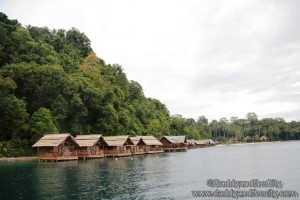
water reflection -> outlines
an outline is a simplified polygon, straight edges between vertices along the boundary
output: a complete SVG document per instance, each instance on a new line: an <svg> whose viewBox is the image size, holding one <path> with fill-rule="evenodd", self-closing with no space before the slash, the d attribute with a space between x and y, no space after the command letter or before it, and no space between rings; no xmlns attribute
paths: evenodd
<svg viewBox="0 0 300 200"><path fill-rule="evenodd" d="M272 178L283 181L285 189L300 191L300 187L298 182L300 167L300 160L298 153L300 150L300 142L284 142L278 143L251 145L228 146L198 149L191 150L187 152L169 153L153 155L147 155L114 159L110 158L91 160L86 160L52 163L2 163L0 166L0 199L121 199L192 199L191 192L193 190L211 189L206 184L206 179L216 178L225 180L229 179L244 180L258 179L262 180Z"/></svg>
<svg viewBox="0 0 300 200"><path fill-rule="evenodd" d="M2 163L0 166L0 199L32 199L32 197L34 197L31 192L35 184L33 177L36 170L37 164L38 163Z"/></svg>
<svg viewBox="0 0 300 200"><path fill-rule="evenodd" d="M61 199L65 197L69 197L72 196L72 189L74 184L76 184L77 180L75 180L73 174L75 174L77 170L76 170L78 165L78 161L70 161L68 162L46 163L39 163L34 175L34 180L36 184L34 188L35 199Z"/></svg>

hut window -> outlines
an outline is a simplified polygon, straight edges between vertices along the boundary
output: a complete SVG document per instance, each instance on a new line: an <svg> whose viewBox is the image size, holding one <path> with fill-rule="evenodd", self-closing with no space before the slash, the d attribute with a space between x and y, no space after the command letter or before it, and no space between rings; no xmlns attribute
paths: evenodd
<svg viewBox="0 0 300 200"><path fill-rule="evenodd" d="M64 147L63 146L59 146L58 151L60 152L58 153L63 153L64 151Z"/></svg>
<svg viewBox="0 0 300 200"><path fill-rule="evenodd" d="M53 148L51 147L47 147L47 153L53 153Z"/></svg>
<svg viewBox="0 0 300 200"><path fill-rule="evenodd" d="M70 146L72 147L69 147L69 151L72 152L74 151L74 146Z"/></svg>
<svg viewBox="0 0 300 200"><path fill-rule="evenodd" d="M91 147L90 148L91 151L96 151L96 146L93 146Z"/></svg>

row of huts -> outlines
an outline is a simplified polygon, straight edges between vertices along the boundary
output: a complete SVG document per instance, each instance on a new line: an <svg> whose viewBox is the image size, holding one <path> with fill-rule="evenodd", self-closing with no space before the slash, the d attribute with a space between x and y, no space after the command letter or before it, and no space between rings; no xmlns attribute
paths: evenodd
<svg viewBox="0 0 300 200"><path fill-rule="evenodd" d="M38 150L38 159L41 161L55 161L68 160L87 159L91 158L114 157L159 153L163 152L178 151L185 151L189 148L195 148L189 144L185 136L164 136L158 141L154 136L138 136L134 137L124 136L104 136L96 134L90 135L79 135L75 138L70 134L50 134L44 136L32 146ZM212 144L209 140L208 144Z"/></svg>
<svg viewBox="0 0 300 200"><path fill-rule="evenodd" d="M252 143L256 142L255 138L250 136L248 136L244 138L243 141L244 142L248 143ZM261 137L257 140L260 142L268 142L270 141L269 138L264 135L264 136ZM229 140L229 142L234 143L238 143L240 142L237 137L231 137Z"/></svg>
<svg viewBox="0 0 300 200"><path fill-rule="evenodd" d="M199 140L195 140L191 139L193 140L187 140L188 148L191 149L198 148L209 147L214 146L220 143L216 142L218 141L214 141L211 139Z"/></svg>

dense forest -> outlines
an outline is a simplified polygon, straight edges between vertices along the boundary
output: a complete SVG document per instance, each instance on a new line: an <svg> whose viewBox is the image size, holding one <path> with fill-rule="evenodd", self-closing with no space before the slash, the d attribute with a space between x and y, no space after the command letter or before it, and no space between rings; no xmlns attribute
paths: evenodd
<svg viewBox="0 0 300 200"><path fill-rule="evenodd" d="M267 135L273 140L287 140L300 138L300 122L285 122L282 118L258 120L255 113L248 113L245 119L239 119L233 116L230 121L225 118L209 123L205 116L200 116L197 121L191 118L186 119L179 115L170 116L167 107L157 99L149 98L145 96L141 85L137 81L128 80L121 66L117 64L112 65L106 63L93 52L90 41L86 35L75 28L69 30L57 29L51 30L47 27L23 26L16 20L9 19L4 13L0 13L0 147L0 156L11 156L30 155L34 153L30 146L46 133L60 133L67 132L74 135L99 133L105 135L153 135L158 138L164 135L185 135L190 139L214 138L220 141L224 141L233 136L243 139L247 134L256 138L262 135Z"/></svg>

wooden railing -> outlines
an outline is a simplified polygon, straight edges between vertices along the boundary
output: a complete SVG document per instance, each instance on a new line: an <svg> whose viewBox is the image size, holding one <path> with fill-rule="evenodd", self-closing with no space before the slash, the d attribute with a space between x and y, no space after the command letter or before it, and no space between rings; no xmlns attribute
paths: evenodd
<svg viewBox="0 0 300 200"><path fill-rule="evenodd" d="M162 151L164 149L161 147L157 148L153 147L148 149L150 151Z"/></svg>
<svg viewBox="0 0 300 200"><path fill-rule="evenodd" d="M38 155L41 157L66 157L77 156L77 151L72 151L74 152L53 152L49 153L47 152L43 154Z"/></svg>
<svg viewBox="0 0 300 200"><path fill-rule="evenodd" d="M104 151L102 150L100 151L94 151L90 152L84 151L80 151L79 150L78 155L84 156L89 155L103 155L104 153Z"/></svg>
<svg viewBox="0 0 300 200"><path fill-rule="evenodd" d="M146 151L143 149L131 149L131 153L144 153Z"/></svg>

